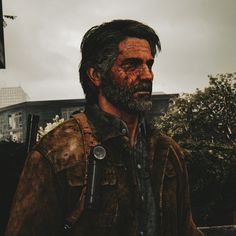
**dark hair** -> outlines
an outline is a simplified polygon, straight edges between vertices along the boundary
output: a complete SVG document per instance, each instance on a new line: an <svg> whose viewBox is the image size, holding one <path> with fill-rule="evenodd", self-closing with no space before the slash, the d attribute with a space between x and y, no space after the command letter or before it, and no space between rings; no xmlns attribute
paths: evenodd
<svg viewBox="0 0 236 236"><path fill-rule="evenodd" d="M150 45L152 55L154 57L156 53L156 49L161 50L161 46L159 38L153 29L146 25L140 22L132 20L113 20L113 21L101 24L101 25L92 27L91 29L87 31L83 38L81 45L81 49L82 57L79 70L80 77L80 81L84 91L86 98L87 102L92 103L97 103L97 89L88 77L87 72L87 68L93 68L103 76L110 70L119 52L118 44L122 41L128 37L134 37L144 39L148 41Z"/></svg>

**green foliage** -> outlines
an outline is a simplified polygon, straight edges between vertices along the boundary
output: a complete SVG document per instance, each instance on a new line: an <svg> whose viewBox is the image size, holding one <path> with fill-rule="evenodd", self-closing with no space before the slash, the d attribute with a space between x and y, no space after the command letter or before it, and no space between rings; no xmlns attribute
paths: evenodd
<svg viewBox="0 0 236 236"><path fill-rule="evenodd" d="M230 205L235 207L236 192L235 188L236 182L236 129L236 73L226 74L219 74L215 76L209 76L209 86L202 91L198 89L192 94L185 94L173 100L166 114L156 119L155 124L161 131L171 136L185 149L191 184L191 190L194 204L205 204L212 207L221 204L225 204L226 202Z"/></svg>
<svg viewBox="0 0 236 236"><path fill-rule="evenodd" d="M204 91L198 90L192 94L184 94L180 97L174 99L172 104L166 114L158 119L156 123L157 127L171 136L181 140L186 139L190 139L195 141L206 140L213 142L228 143L235 143L236 135L236 94L236 73L232 74L220 74L215 77L209 75L209 86Z"/></svg>

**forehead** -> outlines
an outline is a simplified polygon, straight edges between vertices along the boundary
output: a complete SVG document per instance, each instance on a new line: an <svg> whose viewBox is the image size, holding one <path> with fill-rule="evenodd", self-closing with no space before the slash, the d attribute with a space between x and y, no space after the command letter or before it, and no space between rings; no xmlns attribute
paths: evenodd
<svg viewBox="0 0 236 236"><path fill-rule="evenodd" d="M132 57L136 57L145 55L152 58L152 56L150 46L147 40L138 38L128 37L119 43L119 56Z"/></svg>

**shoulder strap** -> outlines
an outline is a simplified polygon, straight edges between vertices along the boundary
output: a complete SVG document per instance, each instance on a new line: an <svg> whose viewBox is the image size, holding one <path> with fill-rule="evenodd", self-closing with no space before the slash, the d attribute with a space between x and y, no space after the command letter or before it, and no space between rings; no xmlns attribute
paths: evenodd
<svg viewBox="0 0 236 236"><path fill-rule="evenodd" d="M81 113L77 113L72 116L77 122L81 130L83 143L86 162L86 168L85 172L83 188L81 192L81 194L75 205L74 209L69 215L66 219L66 223L64 226L64 230L69 230L77 221L83 212L84 211L85 201L85 197L87 188L88 168L88 160L91 148L99 144L101 144L100 143L93 134L92 129L87 117L84 113L85 112L79 112Z"/></svg>

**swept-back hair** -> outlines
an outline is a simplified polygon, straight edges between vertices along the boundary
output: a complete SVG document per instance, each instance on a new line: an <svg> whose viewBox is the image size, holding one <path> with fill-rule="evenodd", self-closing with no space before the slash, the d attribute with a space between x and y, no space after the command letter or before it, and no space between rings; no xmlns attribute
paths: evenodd
<svg viewBox="0 0 236 236"><path fill-rule="evenodd" d="M104 23L100 25L93 27L87 31L83 38L81 45L81 49L82 57L79 70L80 77L80 81L84 91L86 98L87 102L92 103L96 103L98 94L97 89L93 83L92 83L87 74L87 68L93 68L103 76L109 72L119 52L119 43L128 37L134 37L147 40L150 46L152 55L154 58L157 48L160 52L161 48L160 40L158 36L153 29L146 25L140 22L132 20L113 20L113 21Z"/></svg>

